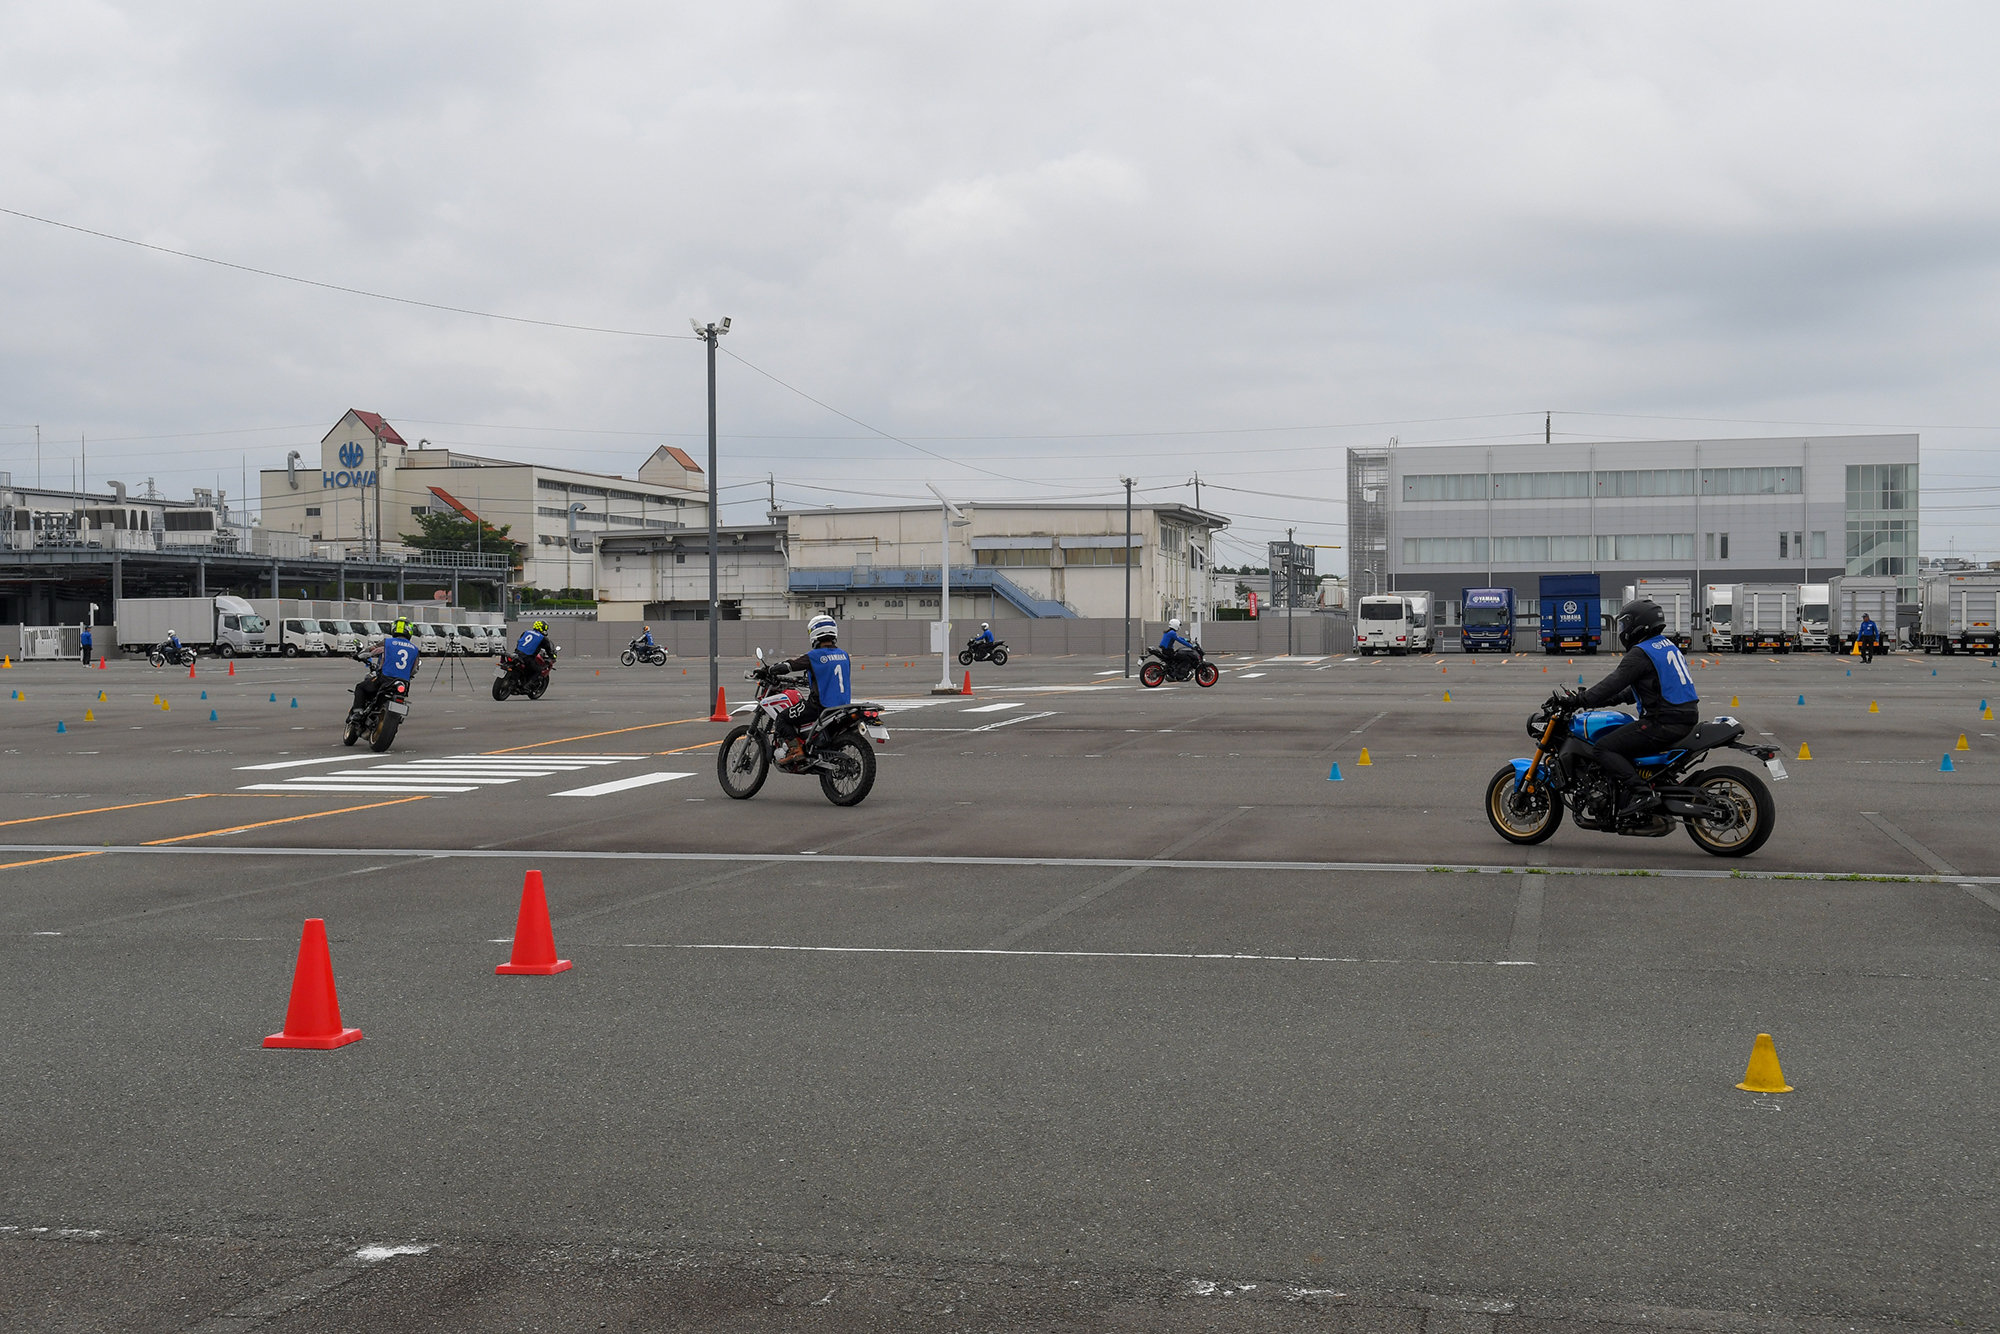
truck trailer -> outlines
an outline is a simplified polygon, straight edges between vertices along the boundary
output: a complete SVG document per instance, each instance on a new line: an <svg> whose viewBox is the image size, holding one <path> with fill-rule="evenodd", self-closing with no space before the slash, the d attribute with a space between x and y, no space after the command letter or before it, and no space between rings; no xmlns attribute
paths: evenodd
<svg viewBox="0 0 2000 1334"><path fill-rule="evenodd" d="M1586 654L1597 654L1602 634L1602 603L1600 577L1594 574L1542 575L1539 586L1540 614L1540 642L1545 653L1552 656L1566 650L1579 650Z"/></svg>
<svg viewBox="0 0 2000 1334"><path fill-rule="evenodd" d="M1836 654L1851 652L1856 642L1858 629L1864 617L1872 617L1877 624L1879 651L1887 651L1901 642L1896 578L1883 576L1839 576L1830 580L1826 648Z"/></svg>
<svg viewBox="0 0 2000 1334"><path fill-rule="evenodd" d="M1925 652L2000 654L2000 571L1926 571L1919 574L1921 617L1920 642Z"/></svg>
<svg viewBox="0 0 2000 1334"><path fill-rule="evenodd" d="M1463 588L1461 592L1461 649L1468 654L1484 650L1495 650L1511 654L1514 646L1516 595L1512 587L1493 588Z"/></svg>
<svg viewBox="0 0 2000 1334"><path fill-rule="evenodd" d="M224 658L263 653L265 623L247 600L227 595L208 597L164 598L120 598L116 607L116 642L123 653L145 653L166 640L170 631L178 635L183 645Z"/></svg>
<svg viewBox="0 0 2000 1334"><path fill-rule="evenodd" d="M1641 578L1625 589L1625 600L1650 599L1662 608L1665 619L1665 634L1684 650L1693 648L1695 609L1693 602L1692 580L1672 578Z"/></svg>
<svg viewBox="0 0 2000 1334"><path fill-rule="evenodd" d="M1799 586L1795 584L1746 583L1736 586L1734 646L1738 653L1766 650L1778 653L1790 653L1797 643Z"/></svg>

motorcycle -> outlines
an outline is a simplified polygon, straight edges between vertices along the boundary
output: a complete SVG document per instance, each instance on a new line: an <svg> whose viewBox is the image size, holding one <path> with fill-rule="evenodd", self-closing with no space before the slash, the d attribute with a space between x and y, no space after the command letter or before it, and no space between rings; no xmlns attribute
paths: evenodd
<svg viewBox="0 0 2000 1334"><path fill-rule="evenodd" d="M976 638L969 641L957 656L959 664L968 666L977 661L990 661L996 666L1003 666L1009 661L1009 652L1005 641L988 641Z"/></svg>
<svg viewBox="0 0 2000 1334"><path fill-rule="evenodd" d="M492 698L497 701L503 701L516 694L525 695L532 700L539 700L546 692L551 680L555 657L560 654L560 649L552 645L549 669L544 672L534 659L522 657L512 651L504 652L497 661L495 678L492 685Z"/></svg>
<svg viewBox="0 0 2000 1334"><path fill-rule="evenodd" d="M621 666L630 667L640 662L655 666L664 666L668 660L666 650L658 644L647 645L636 637L620 655L619 659Z"/></svg>
<svg viewBox="0 0 2000 1334"><path fill-rule="evenodd" d="M1171 661L1156 644L1146 649L1146 657L1153 660L1142 663L1140 674L1141 684L1148 688L1156 688L1167 681L1184 681L1192 677L1201 688L1214 686L1219 678L1219 670L1205 659L1205 655L1198 644L1193 647L1193 662L1179 655Z"/></svg>
<svg viewBox="0 0 2000 1334"><path fill-rule="evenodd" d="M149 662L153 667L176 666L191 666L195 664L197 657L196 651L192 646L183 644L177 648L171 648L163 644L152 651L149 655Z"/></svg>
<svg viewBox="0 0 2000 1334"><path fill-rule="evenodd" d="M350 709L343 736L343 744L352 747L364 736L369 738L371 750L376 753L386 752L393 742L401 723L409 714L409 682L384 678L359 710ZM372 668L374 664L363 654L347 654L354 660Z"/></svg>
<svg viewBox="0 0 2000 1334"><path fill-rule="evenodd" d="M804 698L800 690L787 684L788 673L782 665L763 665L762 649L755 651L760 665L744 675L758 684L756 701L733 708L731 714L751 714L750 721L731 730L722 742L717 761L718 780L726 796L743 801L757 794L774 767L789 774L817 774L824 795L836 806L855 806L869 795L878 768L871 744L886 744L889 733L881 724L881 705L858 701L828 709L796 735L798 746L789 762L778 763L774 757L778 716Z"/></svg>
<svg viewBox="0 0 2000 1334"><path fill-rule="evenodd" d="M1743 857L1761 848L1775 829L1776 807L1765 781L1748 769L1730 765L1691 771L1717 749L1739 750L1761 760L1775 782L1788 777L1776 748L1742 742L1745 725L1726 715L1702 722L1676 746L1634 762L1662 801L1659 806L1618 817L1618 781L1604 770L1589 742L1634 718L1619 709L1582 709L1574 695L1557 694L1546 701L1528 721L1527 730L1535 740L1535 754L1503 764L1487 785L1486 808L1491 827L1508 842L1525 845L1543 842L1558 829L1566 806L1579 828L1628 836L1664 837L1680 822L1698 847L1718 857Z"/></svg>

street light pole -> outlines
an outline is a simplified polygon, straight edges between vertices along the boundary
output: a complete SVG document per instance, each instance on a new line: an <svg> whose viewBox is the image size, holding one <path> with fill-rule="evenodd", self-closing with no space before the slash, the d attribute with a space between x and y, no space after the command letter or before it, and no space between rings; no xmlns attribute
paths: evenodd
<svg viewBox="0 0 2000 1334"><path fill-rule="evenodd" d="M695 333L706 344L707 358L708 433L708 555L709 691L712 698L720 691L719 644L719 611L717 433L716 356L718 339L729 331L731 320L725 316L719 324L712 322L706 325L697 320L691 320Z"/></svg>
<svg viewBox="0 0 2000 1334"><path fill-rule="evenodd" d="M949 571L950 528L970 524L970 519L959 506L954 505L933 485L925 483L941 503L941 564L940 633L941 680L931 692L935 695L958 693L950 681L951 645L951 622L949 618L950 580Z"/></svg>
<svg viewBox="0 0 2000 1334"><path fill-rule="evenodd" d="M1129 679L1132 674L1132 637L1131 633L1132 567L1132 531L1133 525L1132 498L1134 479L1127 477L1120 479L1126 490L1126 513L1124 561L1124 676Z"/></svg>

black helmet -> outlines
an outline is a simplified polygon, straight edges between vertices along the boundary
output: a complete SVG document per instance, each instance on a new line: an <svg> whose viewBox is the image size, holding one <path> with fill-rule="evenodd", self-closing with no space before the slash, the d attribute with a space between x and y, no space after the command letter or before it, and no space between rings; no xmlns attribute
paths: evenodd
<svg viewBox="0 0 2000 1334"><path fill-rule="evenodd" d="M1666 627L1665 614L1658 604L1648 598L1643 598L1626 605L1618 614L1616 622L1621 643L1627 650L1660 633Z"/></svg>

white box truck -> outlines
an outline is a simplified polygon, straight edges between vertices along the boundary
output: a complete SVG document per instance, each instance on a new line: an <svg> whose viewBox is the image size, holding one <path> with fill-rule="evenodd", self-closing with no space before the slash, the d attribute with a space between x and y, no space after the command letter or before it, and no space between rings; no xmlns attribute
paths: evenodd
<svg viewBox="0 0 2000 1334"><path fill-rule="evenodd" d="M1398 594L1376 594L1362 597L1359 601L1355 629L1355 648L1358 653L1368 655L1386 651L1393 656L1402 656L1410 651L1412 630L1410 602L1406 597Z"/></svg>
<svg viewBox="0 0 2000 1334"><path fill-rule="evenodd" d="M1624 590L1626 603L1643 598L1649 598L1662 608L1665 618L1665 633L1684 650L1692 648L1694 640L1694 612L1691 580L1671 578L1641 578Z"/></svg>
<svg viewBox="0 0 2000 1334"><path fill-rule="evenodd" d="M1704 589L1703 628L1703 647L1710 651L1727 651L1734 646L1734 603L1736 586L1732 584L1707 584Z"/></svg>
<svg viewBox="0 0 2000 1334"><path fill-rule="evenodd" d="M1849 653L1855 644L1858 628L1864 617L1872 617L1877 626L1879 651L1886 651L1900 643L1897 580L1886 576L1840 576L1832 579L1827 587L1829 596L1826 647L1835 654Z"/></svg>
<svg viewBox="0 0 2000 1334"><path fill-rule="evenodd" d="M1412 593L1405 595L1409 604L1410 648L1412 652L1434 653L1436 645L1436 628L1434 623L1432 599L1430 593Z"/></svg>
<svg viewBox="0 0 2000 1334"><path fill-rule="evenodd" d="M224 658L264 652L265 622L247 601L230 595L207 597L177 598L121 598L116 606L116 640L122 652L143 654L165 640L169 632L177 633L183 644Z"/></svg>
<svg viewBox="0 0 2000 1334"><path fill-rule="evenodd" d="M1800 584L1798 592L1798 646L1803 650L1818 650L1829 647L1829 626L1831 591L1828 584Z"/></svg>
<svg viewBox="0 0 2000 1334"><path fill-rule="evenodd" d="M1734 648L1741 653L1764 650L1780 653L1790 653L1798 640L1798 585L1791 584L1746 583L1736 586L1735 605Z"/></svg>
<svg viewBox="0 0 2000 1334"><path fill-rule="evenodd" d="M1919 575L1921 618L1921 643L1925 652L2000 654L2000 571L1925 571Z"/></svg>

